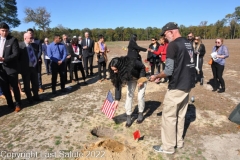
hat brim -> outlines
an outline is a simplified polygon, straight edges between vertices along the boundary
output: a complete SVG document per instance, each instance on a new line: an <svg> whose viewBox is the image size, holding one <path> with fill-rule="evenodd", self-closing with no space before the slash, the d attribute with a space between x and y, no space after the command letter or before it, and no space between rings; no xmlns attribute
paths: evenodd
<svg viewBox="0 0 240 160"><path fill-rule="evenodd" d="M160 36L164 36L165 31L163 29L162 32L161 31Z"/></svg>

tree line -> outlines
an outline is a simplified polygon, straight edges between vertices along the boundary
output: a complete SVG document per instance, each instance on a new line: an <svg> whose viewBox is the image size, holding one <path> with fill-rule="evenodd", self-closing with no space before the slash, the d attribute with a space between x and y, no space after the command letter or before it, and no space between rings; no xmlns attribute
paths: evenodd
<svg viewBox="0 0 240 160"><path fill-rule="evenodd" d="M24 10L25 15L24 22L26 23L33 22L37 28L33 28L35 32L35 36L42 40L47 37L51 40L55 34L61 35L66 33L69 37L78 36L84 36L85 31L89 32L89 33L94 40L97 40L98 35L103 34L106 41L128 41L133 33L138 35L138 40L148 40L153 37L158 38L162 28L153 27L141 28L118 27L114 29L110 28L103 29L101 28L95 28L91 29L87 28L79 29L72 29L59 25L50 29L49 25L51 22L51 14L47 11L45 7L39 7L35 9L29 7ZM217 37L221 37L227 39L233 39L240 38L240 6L237 6L233 12L226 15L222 20L218 20L214 23L208 25L208 21L202 21L196 26L186 26L182 24L179 25L180 30L181 34L185 37L189 32L193 32L195 35L199 36L203 39L213 39ZM8 23L11 27L16 27L21 24L17 17L17 13L16 0L0 0L0 22L4 21ZM14 31L14 30L10 33L14 36L20 40L18 41L23 41L23 35L26 31Z"/></svg>

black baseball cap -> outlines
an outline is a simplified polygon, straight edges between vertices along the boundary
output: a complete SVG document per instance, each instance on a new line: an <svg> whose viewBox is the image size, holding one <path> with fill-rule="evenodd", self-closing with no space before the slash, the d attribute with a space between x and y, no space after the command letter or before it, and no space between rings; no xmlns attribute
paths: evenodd
<svg viewBox="0 0 240 160"><path fill-rule="evenodd" d="M174 22L171 22L167 23L167 24L163 26L162 31L160 35L163 36L166 31L168 30L179 29L178 24Z"/></svg>

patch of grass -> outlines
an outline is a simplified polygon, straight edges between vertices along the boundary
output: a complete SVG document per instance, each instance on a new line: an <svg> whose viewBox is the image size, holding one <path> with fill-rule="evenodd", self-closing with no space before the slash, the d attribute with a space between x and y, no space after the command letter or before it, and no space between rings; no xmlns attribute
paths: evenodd
<svg viewBox="0 0 240 160"><path fill-rule="evenodd" d="M59 139L55 141L55 145L57 145L61 144L61 139L60 141Z"/></svg>
<svg viewBox="0 0 240 160"><path fill-rule="evenodd" d="M200 150L197 151L198 154L202 154L202 151Z"/></svg>
<svg viewBox="0 0 240 160"><path fill-rule="evenodd" d="M7 146L7 148L11 149L12 147L13 149L13 144L11 143L10 142Z"/></svg>

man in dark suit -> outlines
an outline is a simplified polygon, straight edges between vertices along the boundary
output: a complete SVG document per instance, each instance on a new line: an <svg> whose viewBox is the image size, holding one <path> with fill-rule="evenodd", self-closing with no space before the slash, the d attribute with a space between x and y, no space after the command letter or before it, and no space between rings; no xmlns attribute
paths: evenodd
<svg viewBox="0 0 240 160"><path fill-rule="evenodd" d="M9 26L5 23L0 23L0 84L2 88L2 90L6 98L8 106L12 109L15 109L15 113L21 110L21 104L20 93L18 85L18 61L19 49L18 40L8 34L9 32ZM10 85L13 89L14 97L15 97L16 105L14 105L10 91Z"/></svg>
<svg viewBox="0 0 240 160"><path fill-rule="evenodd" d="M44 61L46 69L46 71L47 75L51 74L51 61L47 54L47 46L49 45L49 41L47 37L46 39L45 37L44 42L42 45L42 51L44 55Z"/></svg>
<svg viewBox="0 0 240 160"><path fill-rule="evenodd" d="M65 34L63 34L62 37L62 42L65 46L66 47L67 55L65 65L65 81L67 84L67 69L69 72L70 74L70 68L71 60L71 56L68 51L68 46L71 45L69 39L68 41L68 36ZM70 75L69 73L70 81L71 79Z"/></svg>
<svg viewBox="0 0 240 160"><path fill-rule="evenodd" d="M38 81L39 91L40 93L44 92L43 88L42 87L42 78L41 74L42 68L42 56L41 58L42 54L42 45L40 41L41 40L36 39L34 36L34 30L30 28L27 30L28 31L26 32L31 34L33 38L31 43L34 43L38 45L38 54L37 52L38 57L37 57L39 62L38 65Z"/></svg>
<svg viewBox="0 0 240 160"><path fill-rule="evenodd" d="M88 62L89 62L90 72L91 77L93 74L93 64L94 48L94 42L93 40L89 38L89 33L87 32L85 32L85 40L84 38L81 42L81 45L83 50L82 55L84 63L84 67L86 74L86 76L89 76L88 66Z"/></svg>
<svg viewBox="0 0 240 160"><path fill-rule="evenodd" d="M24 42L21 42L19 45L19 58L20 68L20 72L22 76L24 86L24 90L27 97L29 103L32 104L34 100L35 101L40 101L43 100L39 98L38 91L38 66L39 68L38 62L39 64L38 58L39 48L37 44L35 43L31 43L33 38L32 34L28 33L25 33L24 36ZM30 86L30 81L32 85L33 97L32 96Z"/></svg>

